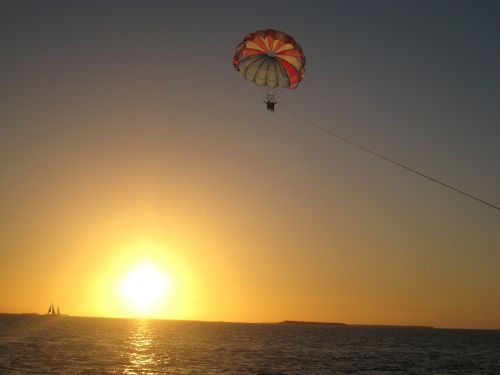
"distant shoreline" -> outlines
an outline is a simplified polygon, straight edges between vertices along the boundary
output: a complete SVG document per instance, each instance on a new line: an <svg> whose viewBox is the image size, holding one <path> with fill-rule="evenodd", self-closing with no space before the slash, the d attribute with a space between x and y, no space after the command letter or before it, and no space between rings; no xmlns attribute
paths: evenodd
<svg viewBox="0 0 500 375"><path fill-rule="evenodd" d="M248 324L284 325L292 325L303 326L307 325L312 326L326 326L339 327L362 328L384 328L407 329L415 329L432 330L436 329L447 330L467 330L490 331L500 331L500 328L467 328L445 327L438 327L422 325L402 325L380 324L351 324L339 322L324 322L306 321L286 320L278 322L243 322L221 321L188 320L177 319L146 318L149 320L155 320L177 322L192 322L207 323ZM54 316L78 318L105 319L127 319L132 320L141 318L112 317L82 316L62 314L60 315L54 315ZM36 313L4 313L0 312L0 316L33 316L42 317L53 316L51 315Z"/></svg>
<svg viewBox="0 0 500 375"><path fill-rule="evenodd" d="M328 326L351 327L361 327L378 328L376 327L383 328L395 328L416 329L436 329L432 326L412 325L398 325L362 324L351 324L336 322L325 322L303 321L298 321L286 320L276 324L289 325L313 325Z"/></svg>
<svg viewBox="0 0 500 375"><path fill-rule="evenodd" d="M338 326L349 326L349 325L345 323L335 322L322 322L306 321L302 321L287 320L280 322L279 322L275 324L290 325L319 325Z"/></svg>

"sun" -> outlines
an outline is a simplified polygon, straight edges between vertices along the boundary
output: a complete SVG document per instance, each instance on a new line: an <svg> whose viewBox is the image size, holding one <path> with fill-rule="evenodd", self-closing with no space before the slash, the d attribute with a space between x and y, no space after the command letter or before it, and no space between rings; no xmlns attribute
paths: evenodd
<svg viewBox="0 0 500 375"><path fill-rule="evenodd" d="M144 262L134 266L120 282L120 291L133 313L144 315L152 314L156 312L155 310L164 305L170 291L172 282L167 273L161 270L156 266L149 262Z"/></svg>

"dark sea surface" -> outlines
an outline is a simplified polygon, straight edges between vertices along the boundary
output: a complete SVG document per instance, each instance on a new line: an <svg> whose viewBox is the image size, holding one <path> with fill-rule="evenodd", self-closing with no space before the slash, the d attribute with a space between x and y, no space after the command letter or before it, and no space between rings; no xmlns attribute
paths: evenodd
<svg viewBox="0 0 500 375"><path fill-rule="evenodd" d="M227 374L464 374L500 374L500 331L425 329L371 327L344 327L312 325L250 324L117 319L15 315L0 315L0 374Z"/></svg>

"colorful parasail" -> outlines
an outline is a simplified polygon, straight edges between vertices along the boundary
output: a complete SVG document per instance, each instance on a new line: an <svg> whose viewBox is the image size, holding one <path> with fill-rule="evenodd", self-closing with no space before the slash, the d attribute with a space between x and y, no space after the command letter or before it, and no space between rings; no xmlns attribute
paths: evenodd
<svg viewBox="0 0 500 375"><path fill-rule="evenodd" d="M296 42L294 38L280 31L270 29L257 31L246 36L242 42L238 45L233 61L234 68L244 76L246 80L252 81L259 86L266 86L271 90L277 87L289 89L293 89L297 88L299 83L304 77L305 56L300 45Z"/></svg>

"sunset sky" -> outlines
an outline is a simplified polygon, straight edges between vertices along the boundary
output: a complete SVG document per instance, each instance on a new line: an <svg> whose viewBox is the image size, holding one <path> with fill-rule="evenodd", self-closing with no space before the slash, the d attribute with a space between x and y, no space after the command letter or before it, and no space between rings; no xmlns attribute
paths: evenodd
<svg viewBox="0 0 500 375"><path fill-rule="evenodd" d="M119 290L138 267L153 267L168 288L146 315L157 318L265 322L288 320L339 321L349 323L431 325L443 327L500 328L500 212L355 149L307 125L280 104L325 127L493 203L500 205L500 3L489 1L414 1L274 1L270 2L52 1L1 1L0 10L0 312L46 312L51 301L70 315L129 317L142 315ZM236 46L247 33L271 27L293 35L307 54L306 77L297 90L279 91L275 115L265 111L264 94L235 71L231 63Z"/></svg>

